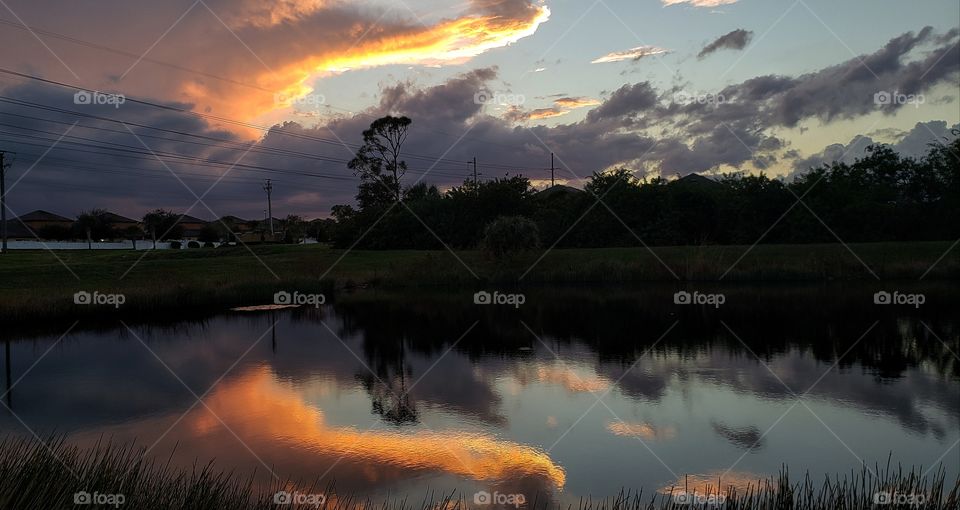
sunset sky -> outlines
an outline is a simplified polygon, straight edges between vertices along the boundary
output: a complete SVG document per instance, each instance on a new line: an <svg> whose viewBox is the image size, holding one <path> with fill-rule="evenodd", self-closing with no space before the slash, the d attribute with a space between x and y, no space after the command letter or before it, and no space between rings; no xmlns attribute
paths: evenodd
<svg viewBox="0 0 960 510"><path fill-rule="evenodd" d="M97 206L137 218L160 206L207 219L230 214L256 219L266 207L261 180L274 179L274 216L326 217L334 204L353 203L357 180L346 166L366 124L387 113L412 117L406 185L421 179L444 188L460 183L470 172L465 161L476 156L484 179L521 173L541 187L549 177L550 152L556 153L559 178L577 187L591 173L624 164L642 176L741 171L789 177L823 161L856 158L870 142L890 143L909 156L921 154L928 143L960 127L960 5L954 0L897 1L755 0L359 0L168 0L32 1L5 0L0 8L0 150L16 152L7 178L9 215L42 209L69 216ZM84 89L125 96L123 104L78 104L74 94ZM287 121L282 130L266 130Z"/></svg>

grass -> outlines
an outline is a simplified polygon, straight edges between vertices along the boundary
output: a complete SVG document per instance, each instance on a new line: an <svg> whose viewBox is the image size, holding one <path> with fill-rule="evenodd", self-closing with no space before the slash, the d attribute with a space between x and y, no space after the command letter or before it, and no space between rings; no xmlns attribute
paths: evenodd
<svg viewBox="0 0 960 510"><path fill-rule="evenodd" d="M475 287L487 283L514 284L578 284L691 281L760 282L846 280L899 279L954 279L960 277L960 249L951 250L951 242L919 242L911 243L870 243L845 246L839 244L676 247L584 249L562 249L531 252L506 260L492 260L477 251L398 251L342 251L320 246L265 246L147 252L121 251L13 251L0 257L0 321L24 320L42 317L73 317L107 310L73 305L73 293L81 290L125 294L124 314L151 314L164 309L207 308L269 302L276 290L327 291L348 287L376 286L385 288L441 286Z"/></svg>
<svg viewBox="0 0 960 510"><path fill-rule="evenodd" d="M75 494L123 495L120 508L238 510L318 508L312 505L274 505L274 493L283 489L309 494L323 493L326 501L318 507L327 510L370 509L393 510L463 509L474 508L471 498L455 493L435 498L429 494L420 504L408 504L407 500L374 502L351 495L337 494L332 484L317 491L317 484L305 486L275 483L261 490L252 480L216 471L211 464L183 470L144 457L143 451L132 446L101 443L87 450L65 444L61 439L41 442L31 438L7 437L0 441L0 508L42 508L91 507L74 505ZM728 487L716 492L707 489L701 496L726 493L725 509L773 509L790 508L798 510L833 509L865 510L875 508L874 499L877 492L923 497L923 504L912 508L956 508L960 501L960 477L948 486L944 471L939 469L926 476L914 471L891 469L889 465L884 469L867 469L815 482L807 475L799 482L791 482L786 471L738 491ZM579 510L655 510L708 508L707 503L679 504L671 494L622 491L616 497L580 499ZM545 495L526 495L526 509L563 508Z"/></svg>

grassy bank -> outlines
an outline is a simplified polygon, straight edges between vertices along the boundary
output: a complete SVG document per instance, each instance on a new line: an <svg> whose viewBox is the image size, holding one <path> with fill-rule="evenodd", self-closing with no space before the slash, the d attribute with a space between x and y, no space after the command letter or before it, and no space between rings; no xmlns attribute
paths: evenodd
<svg viewBox="0 0 960 510"><path fill-rule="evenodd" d="M120 504L116 508L237 510L321 508L327 510L378 508L385 510L467 509L474 507L471 497L455 493L435 499L428 495L418 504L402 500L371 502L355 496L336 493L333 483L324 486L274 482L273 486L259 489L253 481L217 471L212 465L183 470L145 458L141 450L122 445L101 444L88 451L66 445L60 439L43 443L35 440L7 437L0 442L0 508L88 508L92 506L73 504L85 495ZM675 488L673 494L650 491L622 492L615 497L581 500L579 510L650 510L718 508L707 503L709 495L724 494L726 508L761 509L792 508L802 510L845 508L853 510L874 508L877 492L922 498L922 504L912 508L956 508L960 494L960 479L946 483L943 471L937 469L925 477L917 471L892 470L883 468L866 469L814 483L809 476L792 483L786 472L738 489L724 487L694 493L703 498L703 503L683 503L675 498L683 488ZM275 493L280 490L324 495L321 505L274 504ZM527 509L568 508L544 493L525 495ZM95 508L106 508L111 506L100 504Z"/></svg>
<svg viewBox="0 0 960 510"><path fill-rule="evenodd" d="M877 243L849 245L778 245L685 247L574 249L530 252L507 261L494 261L477 252L417 251L342 251L319 246L266 246L148 252L118 251L16 251L0 256L0 320L19 320L49 316L72 317L106 310L74 305L73 294L78 291L124 294L124 314L153 313L162 309L216 307L269 302L275 291L328 292L335 288L373 286L388 288L427 286L478 286L489 283L526 285L696 281L755 282L860 280L920 279L954 279L960 277L960 247L949 252L950 242L918 243Z"/></svg>

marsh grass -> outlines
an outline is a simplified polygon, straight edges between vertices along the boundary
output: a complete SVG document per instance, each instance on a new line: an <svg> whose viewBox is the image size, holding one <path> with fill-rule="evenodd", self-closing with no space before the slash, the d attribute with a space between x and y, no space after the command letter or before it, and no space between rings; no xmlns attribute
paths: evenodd
<svg viewBox="0 0 960 510"><path fill-rule="evenodd" d="M337 494L334 485L273 483L267 488L254 483L255 474L245 479L233 473L217 471L212 464L198 465L186 470L146 458L142 448L102 442L89 449L68 445L60 438L42 442L31 438L7 437L0 441L0 508L34 509L93 508L89 505L74 505L74 495L79 492L124 495L121 507L148 510L171 509L244 510L317 508L312 505L276 505L273 496L279 490L296 490L302 493L326 494L326 501L318 507L327 510L420 510L437 509L452 510L476 508L471 498L461 494L428 494L417 504L404 499L376 502L349 494ZM818 482L805 475L799 482L791 482L785 467L778 476L759 481L741 489L709 487L697 489L699 495L726 494L722 509L791 509L800 510L833 509L862 510L878 508L874 500L878 492L907 495L922 495L922 503L908 507L915 509L956 509L960 503L960 477L948 485L942 468L929 473L890 467L889 461L884 469L877 466L830 477ZM684 491L684 486L659 492L627 491L605 498L585 498L575 505L560 504L544 494L528 496L523 509L628 510L668 510L718 508L705 502L680 503L674 495ZM887 505L883 508L907 508L899 505Z"/></svg>

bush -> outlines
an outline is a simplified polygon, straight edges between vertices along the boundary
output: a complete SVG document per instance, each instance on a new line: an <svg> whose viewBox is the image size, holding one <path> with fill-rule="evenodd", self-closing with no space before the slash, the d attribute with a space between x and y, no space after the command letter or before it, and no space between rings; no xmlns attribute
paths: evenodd
<svg viewBox="0 0 960 510"><path fill-rule="evenodd" d="M212 242L208 242L210 241L206 242L203 245L204 248L214 248L215 246L216 245Z"/></svg>
<svg viewBox="0 0 960 510"><path fill-rule="evenodd" d="M200 248L201 246L199 242L195 241L189 241L187 244L187 248L191 249Z"/></svg>
<svg viewBox="0 0 960 510"><path fill-rule="evenodd" d="M520 216L500 216L485 226L480 248L484 251L496 258L506 257L515 253L537 248L539 244L539 231L537 225L530 219Z"/></svg>
<svg viewBox="0 0 960 510"><path fill-rule="evenodd" d="M181 249L182 245L183 244L179 241L171 241L170 244L170 248L173 249Z"/></svg>

